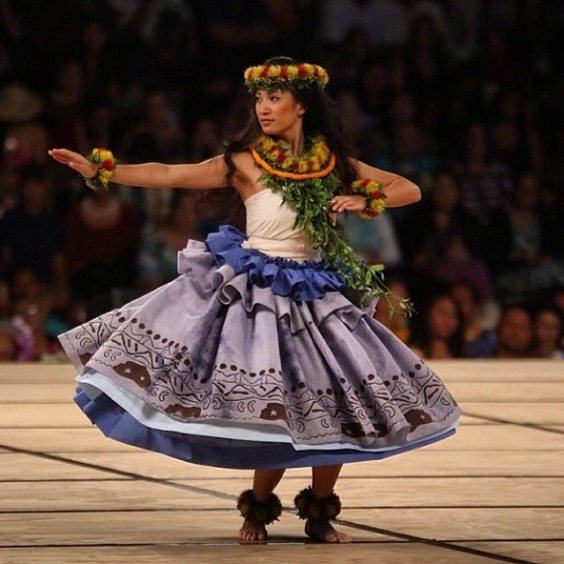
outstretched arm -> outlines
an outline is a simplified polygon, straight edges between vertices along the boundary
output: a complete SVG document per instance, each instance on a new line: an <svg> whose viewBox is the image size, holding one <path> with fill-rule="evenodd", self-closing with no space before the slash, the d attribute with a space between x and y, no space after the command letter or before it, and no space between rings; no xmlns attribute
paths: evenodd
<svg viewBox="0 0 564 564"><path fill-rule="evenodd" d="M111 182L132 186L160 188L184 188L203 189L218 188L227 186L227 168L222 156L218 156L197 164L186 164L172 165L157 163L150 163L135 165L118 165ZM87 160L84 156L66 149L51 149L48 154L57 161L68 166L83 176L89 178L94 177L98 172L97 166Z"/></svg>

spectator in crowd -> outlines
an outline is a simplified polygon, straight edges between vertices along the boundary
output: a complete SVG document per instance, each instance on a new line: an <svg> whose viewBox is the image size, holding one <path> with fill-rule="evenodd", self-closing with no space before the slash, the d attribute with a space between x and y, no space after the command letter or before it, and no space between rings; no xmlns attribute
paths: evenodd
<svg viewBox="0 0 564 564"><path fill-rule="evenodd" d="M337 53L331 69L331 91L337 99L342 92L359 93L359 101L372 108L379 100L379 95L385 84L384 80L379 71L381 57L376 57L370 43L370 35L365 28L358 26L349 28ZM372 63L376 63L374 71L370 70Z"/></svg>
<svg viewBox="0 0 564 564"><path fill-rule="evenodd" d="M0 91L0 122L6 124L6 128L2 138L1 164L5 169L15 171L24 166L30 164L45 163L48 146L48 132L42 120L42 114L44 102L40 96L34 93L24 84L14 82L4 86Z"/></svg>
<svg viewBox="0 0 564 564"><path fill-rule="evenodd" d="M211 117L201 117L195 124L189 143L190 147L189 155L189 162L201 162L216 155L221 147L221 142L219 126L215 120Z"/></svg>
<svg viewBox="0 0 564 564"><path fill-rule="evenodd" d="M56 335L50 334L47 327L47 322L50 306L48 301L31 299L23 296L14 303L13 314L11 322L14 329L14 340L17 347L16 360L28 362L33 361L45 361L58 356L63 360L62 349Z"/></svg>
<svg viewBox="0 0 564 564"><path fill-rule="evenodd" d="M124 134L121 145L121 154L126 155L129 163L134 164L149 151L151 151L150 161L177 163L183 161L186 150L186 137L180 123L180 117L173 107L169 95L165 90L160 89L152 92L146 98L142 114ZM171 196L170 190L150 191L151 193L134 189L133 195L127 196L128 190L121 190L138 209L138 213L149 221L153 221L164 213L167 203Z"/></svg>
<svg viewBox="0 0 564 564"><path fill-rule="evenodd" d="M488 355L495 343L495 335L492 330L497 323L499 313L495 301L482 301L475 286L470 282L461 281L451 284L450 293L461 313L464 330L464 355L469 358L480 358Z"/></svg>
<svg viewBox="0 0 564 564"><path fill-rule="evenodd" d="M45 166L29 164L21 170L21 201L17 207L8 211L0 221L0 249L4 267L10 276L23 269L32 271L40 282L50 286L58 306L63 308L67 297L67 273L64 253L63 234L58 217L49 210L47 177Z"/></svg>
<svg viewBox="0 0 564 564"><path fill-rule="evenodd" d="M562 348L562 340L564 336L564 319L559 309L553 306L544 306L537 309L534 314L533 321L533 331L534 335L533 346L533 355L539 358L556 359L560 360L564 359L564 348Z"/></svg>
<svg viewBox="0 0 564 564"><path fill-rule="evenodd" d="M464 354L464 330L462 316L456 303L447 292L441 292L434 295L428 296L422 303L419 313L414 316L411 321L409 339L408 344L412 350L425 359L441 359L462 358Z"/></svg>
<svg viewBox="0 0 564 564"><path fill-rule="evenodd" d="M446 85L447 70L449 65L446 55L446 43L435 18L431 14L420 13L409 24L406 46L406 58L409 63L408 75L410 80L410 91L416 101L420 118L420 124L426 129L433 127L440 117L440 94Z"/></svg>
<svg viewBox="0 0 564 564"><path fill-rule="evenodd" d="M10 286L8 280L0 277L0 328L2 328L9 324L9 317L11 304L10 291Z"/></svg>
<svg viewBox="0 0 564 564"><path fill-rule="evenodd" d="M106 25L99 19L86 21L82 34L78 60L83 71L85 97L90 102L94 100L108 98L115 85L115 69L109 62L115 54L110 43L110 32Z"/></svg>
<svg viewBox="0 0 564 564"><path fill-rule="evenodd" d="M551 289L549 292L548 298L551 302L564 318L564 284ZM560 344L561 347L564 348L564 337L563 337Z"/></svg>
<svg viewBox="0 0 564 564"><path fill-rule="evenodd" d="M447 285L460 282L470 283L476 289L480 303L493 299L493 285L488 271L475 252L477 231L475 223L460 204L459 190L456 178L449 170L442 170L435 173L430 196L414 212L410 224L409 236L412 246L410 254L413 271L413 279L418 279L418 285L431 287L437 283Z"/></svg>
<svg viewBox="0 0 564 564"><path fill-rule="evenodd" d="M45 112L45 118L49 131L49 146L65 146L69 144L80 147L86 147L85 129L86 107L86 96L84 70L80 62L75 59L69 59L60 65L56 74L54 83L47 93Z"/></svg>
<svg viewBox="0 0 564 564"><path fill-rule="evenodd" d="M460 179L461 202L464 207L480 224L486 227L490 225L490 215L492 211L504 205L513 188L510 168L502 162L495 160L485 124L478 122L468 125L460 140L461 148L459 157L453 165L453 170Z"/></svg>
<svg viewBox="0 0 564 564"><path fill-rule="evenodd" d="M140 227L138 215L133 207L106 190L91 191L70 209L65 219L65 253L73 295L87 303L109 293L114 288L132 288L135 283L135 258L140 236Z"/></svg>
<svg viewBox="0 0 564 564"><path fill-rule="evenodd" d="M17 348L16 361L32 361L45 360L52 355L56 355L61 349L57 337L61 332L66 330L70 327L61 317L62 312L53 310L52 292L40 281L34 272L28 269L21 269L13 274L10 291L12 297L9 315L9 331L12 335Z"/></svg>
<svg viewBox="0 0 564 564"><path fill-rule="evenodd" d="M17 349L15 341L13 336L11 332L7 329L1 326L0 327L0 363L8 362L12 362L17 360Z"/></svg>
<svg viewBox="0 0 564 564"><path fill-rule="evenodd" d="M199 231L199 223L202 218L201 209L198 203L201 195L195 190L176 190L171 201L169 212L160 225L154 227L149 225L144 231L138 256L138 284L144 293L172 280L178 276L177 265L178 252L185 248L188 239L199 240L204 240L206 234Z"/></svg>
<svg viewBox="0 0 564 564"><path fill-rule="evenodd" d="M533 173L526 171L518 174L515 186L515 192L508 205L501 209L495 223L497 232L494 238L499 256L499 275L497 281L498 299L503 302L533 300L540 292L544 292L555 286L564 284L564 249L562 245L562 228L552 210L543 205L540 192L541 188L538 176Z"/></svg>
<svg viewBox="0 0 564 564"><path fill-rule="evenodd" d="M154 142L156 150L154 158L173 163L180 161L184 155L186 142L184 133L180 125L180 118L172 104L168 93L164 90L156 90L147 95L142 114L132 127L125 132L122 143L122 151L125 155L130 152L129 148L138 136L150 136Z"/></svg>
<svg viewBox="0 0 564 564"><path fill-rule="evenodd" d="M510 359L527 358L531 356L532 352L531 350L533 338L533 326L530 312L527 307L520 304L512 304L503 308L495 331L496 335L496 342L490 356L499 359Z"/></svg>
<svg viewBox="0 0 564 564"><path fill-rule="evenodd" d="M321 35L324 46L336 51L343 43L347 34L351 28L360 27L366 31L374 48L383 48L392 47L403 43L406 35L406 14L401 2L397 0L330 0L324 3L321 19Z"/></svg>
<svg viewBox="0 0 564 564"><path fill-rule="evenodd" d="M297 3L293 0L288 1L287 9L272 8L275 3L268 0L225 0L221 3L213 2L205 2L200 6L206 41L204 45L207 54L216 70L211 75L224 72L230 75L235 69L244 68L249 62L250 58L255 59L267 58L280 47L284 32L293 37L292 29L296 23L291 16L296 13Z"/></svg>
<svg viewBox="0 0 564 564"><path fill-rule="evenodd" d="M363 258L368 264L385 264L386 272L400 274L404 267L403 258L394 223L390 216L382 214L373 221L369 222L355 215L346 215L343 221L344 232L347 239L357 254Z"/></svg>

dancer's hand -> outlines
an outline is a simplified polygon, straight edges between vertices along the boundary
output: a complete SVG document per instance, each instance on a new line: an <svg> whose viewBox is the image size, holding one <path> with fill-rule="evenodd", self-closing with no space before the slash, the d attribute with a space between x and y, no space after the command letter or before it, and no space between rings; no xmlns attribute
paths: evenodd
<svg viewBox="0 0 564 564"><path fill-rule="evenodd" d="M353 211L357 212L361 212L365 210L366 206L366 201L362 196L358 195L340 195L334 197L331 201L331 209L335 212Z"/></svg>
<svg viewBox="0 0 564 564"><path fill-rule="evenodd" d="M86 178L92 178L97 174L98 168L95 164L90 162L83 156L75 152L65 149L52 149L47 152L54 160L68 166Z"/></svg>

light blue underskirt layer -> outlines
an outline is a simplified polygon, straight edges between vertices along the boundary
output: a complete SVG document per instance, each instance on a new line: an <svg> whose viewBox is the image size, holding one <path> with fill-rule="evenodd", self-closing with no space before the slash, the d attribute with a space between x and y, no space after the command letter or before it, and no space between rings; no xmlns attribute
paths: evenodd
<svg viewBox="0 0 564 564"><path fill-rule="evenodd" d="M159 452L194 463L231 468L285 468L345 463L383 458L430 444L454 434L457 422L443 431L413 442L371 449L345 443L329 443L317 445L296 444L284 430L276 426L234 423L222 421L208 422L184 422L173 419L149 405L98 372L88 370L85 374L76 378L80 387L75 401L92 421L109 437L131 445Z"/></svg>

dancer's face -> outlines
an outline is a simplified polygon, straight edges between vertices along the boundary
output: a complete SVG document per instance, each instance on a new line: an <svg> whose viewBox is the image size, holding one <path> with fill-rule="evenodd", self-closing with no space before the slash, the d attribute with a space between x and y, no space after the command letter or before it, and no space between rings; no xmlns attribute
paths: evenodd
<svg viewBox="0 0 564 564"><path fill-rule="evenodd" d="M272 136L277 136L288 142L292 142L301 131L302 125L302 118L305 111L303 105L295 99L291 92L287 91L272 91L260 90L256 92L255 101L255 111L263 132Z"/></svg>

